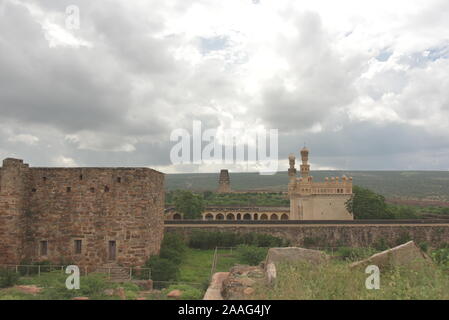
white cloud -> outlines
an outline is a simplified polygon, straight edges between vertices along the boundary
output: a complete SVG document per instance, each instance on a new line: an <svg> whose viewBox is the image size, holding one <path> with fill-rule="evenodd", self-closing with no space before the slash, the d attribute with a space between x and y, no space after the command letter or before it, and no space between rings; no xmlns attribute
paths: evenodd
<svg viewBox="0 0 449 320"><path fill-rule="evenodd" d="M17 134L19 135L12 136L8 138L8 141L16 143L23 143L29 145L34 145L38 143L39 142L39 138L35 136L28 134Z"/></svg>
<svg viewBox="0 0 449 320"><path fill-rule="evenodd" d="M299 1L287 0L254 2L250 0L176 2L166 1L111 1L109 5L83 0L76 3L80 9L81 29L74 31L65 29L65 6L73 4L66 0L56 5L46 1L8 1L4 7L5 13L0 22L0 110L5 130L10 133L21 132L20 127L32 128L32 137L10 138L23 143L7 139L1 150L34 158L37 163L54 162L50 156L38 153L30 147L45 147L49 154L62 154L80 165L110 161L168 167L169 134L172 129L182 127L188 129L194 119L203 121L205 127L259 129L278 128L289 142L281 147L281 158L300 147L303 141L315 141L317 152L333 138L333 145L345 144L336 137L347 135L347 139L360 136L360 132L347 132L363 125L371 130L364 133L365 144L375 143L381 127L395 125L407 136L416 129L427 139L447 133L448 113L449 61L448 22L449 2L443 0L391 1L383 0L367 2L352 0L335 1L313 0ZM394 148L386 150L379 147L378 156L393 157ZM449 139L442 138L442 144L434 147L437 153L449 146ZM364 152L364 145L350 144L353 152ZM330 156L338 162L343 150ZM397 136L391 137L396 144L404 143ZM332 160L327 161L320 166L331 167ZM416 157L424 156L416 150ZM431 166L442 167L441 162Z"/></svg>

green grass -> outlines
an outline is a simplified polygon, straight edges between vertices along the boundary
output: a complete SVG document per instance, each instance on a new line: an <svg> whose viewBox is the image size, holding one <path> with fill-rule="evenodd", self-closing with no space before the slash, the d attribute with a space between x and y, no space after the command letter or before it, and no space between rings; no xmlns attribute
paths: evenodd
<svg viewBox="0 0 449 320"><path fill-rule="evenodd" d="M265 286L261 285L256 289L256 293L252 298L266 300L290 299L297 300L338 300L342 299L355 300L397 300L420 299L449 299L449 276L441 268L433 267L426 267L417 271L398 268L388 271L381 271L380 278L380 290L368 290L365 286L365 282L368 276L363 270L350 270L347 262L333 261L329 264L320 266L303 263L280 264L278 268L278 276L276 285L268 290Z"/></svg>
<svg viewBox="0 0 449 320"><path fill-rule="evenodd" d="M112 289L122 287L125 289L125 295L127 299L134 299L138 296L139 287L132 283L112 283L108 281L106 275L98 274L90 274L87 276L81 276L80 281L80 290L67 290L65 283L68 275L64 274L59 271L52 271L54 272L43 273L39 276L37 275L19 278L18 285L35 285L43 289L40 293L35 295L23 293L13 288L8 288L0 290L0 300L68 300L76 297L85 296L92 300L103 300L118 299L118 297L106 295L104 291L107 289Z"/></svg>
<svg viewBox="0 0 449 320"><path fill-rule="evenodd" d="M214 254L214 250L205 250L188 248L180 267L180 273L178 279L179 282L190 282L202 284L209 281L213 258ZM237 258L233 255L231 255L229 250L218 250L219 257L215 272L227 271L237 263Z"/></svg>

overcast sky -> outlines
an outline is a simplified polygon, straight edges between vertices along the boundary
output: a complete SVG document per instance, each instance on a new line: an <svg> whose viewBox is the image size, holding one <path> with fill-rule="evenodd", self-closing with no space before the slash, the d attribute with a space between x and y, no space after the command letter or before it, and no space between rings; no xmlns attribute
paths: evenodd
<svg viewBox="0 0 449 320"><path fill-rule="evenodd" d="M193 120L201 120L204 128L234 128L279 129L280 169L286 170L288 153L298 153L305 141L310 151L312 169L338 169L449 170L449 0L305 1L262 0L140 1L64 1L0 0L0 158L17 157L34 166L149 166L165 172L201 172L218 170L223 165L171 165L169 154L174 143L169 141L171 130L178 128L191 129ZM80 29L66 29L66 8L75 4L80 10ZM243 164L227 167L232 170L253 170Z"/></svg>

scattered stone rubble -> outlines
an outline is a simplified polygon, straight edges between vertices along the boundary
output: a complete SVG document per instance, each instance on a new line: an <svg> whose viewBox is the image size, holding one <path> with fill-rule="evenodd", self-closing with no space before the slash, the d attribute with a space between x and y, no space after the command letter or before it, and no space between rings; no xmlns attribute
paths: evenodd
<svg viewBox="0 0 449 320"><path fill-rule="evenodd" d="M286 248L270 248L265 261L258 266L237 265L231 268L230 272L219 272L214 274L210 285L204 297L204 300L239 300L250 299L259 284L275 284L277 273L276 268L280 262L306 262L314 264L318 264L327 263L332 257L321 251L295 247L288 247ZM350 264L349 268L365 267L369 265L377 265L380 269L394 266L401 266L421 268L424 265L433 265L432 259L419 248L413 241L409 242L376 254L366 259Z"/></svg>

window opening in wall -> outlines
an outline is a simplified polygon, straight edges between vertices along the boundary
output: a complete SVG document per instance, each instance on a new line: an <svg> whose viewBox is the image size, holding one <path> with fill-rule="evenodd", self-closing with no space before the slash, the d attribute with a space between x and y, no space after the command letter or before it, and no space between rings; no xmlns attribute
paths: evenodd
<svg viewBox="0 0 449 320"><path fill-rule="evenodd" d="M109 241L108 244L108 252L109 260L115 260L116 258L116 241Z"/></svg>
<svg viewBox="0 0 449 320"><path fill-rule="evenodd" d="M42 241L40 241L40 255L43 256L47 255L48 253L48 241L46 240Z"/></svg>
<svg viewBox="0 0 449 320"><path fill-rule="evenodd" d="M74 242L75 254L81 254L82 250L82 240L75 240Z"/></svg>

